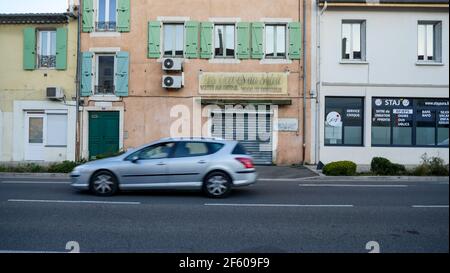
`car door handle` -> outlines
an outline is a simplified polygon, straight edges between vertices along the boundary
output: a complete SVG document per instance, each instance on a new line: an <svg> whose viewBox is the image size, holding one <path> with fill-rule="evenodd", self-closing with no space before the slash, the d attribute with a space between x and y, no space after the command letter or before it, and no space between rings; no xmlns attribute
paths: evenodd
<svg viewBox="0 0 450 273"><path fill-rule="evenodd" d="M204 160L200 160L199 162L198 160L198 164L204 164L208 163Z"/></svg>
<svg viewBox="0 0 450 273"><path fill-rule="evenodd" d="M167 164L163 162L161 162L156 164L159 166L164 166Z"/></svg>

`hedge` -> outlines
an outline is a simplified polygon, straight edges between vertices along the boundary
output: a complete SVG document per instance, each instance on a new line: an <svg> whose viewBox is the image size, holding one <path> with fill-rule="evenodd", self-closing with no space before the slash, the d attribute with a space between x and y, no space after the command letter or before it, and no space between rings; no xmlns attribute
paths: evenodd
<svg viewBox="0 0 450 273"><path fill-rule="evenodd" d="M324 166L323 170L323 174L331 176L352 176L356 174L357 165L354 162L350 161L336 161L338 162L333 162L328 164Z"/></svg>

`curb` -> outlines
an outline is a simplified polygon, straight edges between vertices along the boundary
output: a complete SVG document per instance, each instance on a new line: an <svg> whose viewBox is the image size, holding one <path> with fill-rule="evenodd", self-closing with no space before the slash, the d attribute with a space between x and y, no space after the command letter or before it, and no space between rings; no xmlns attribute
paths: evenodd
<svg viewBox="0 0 450 273"><path fill-rule="evenodd" d="M303 179L301 180L308 180L313 181L317 180L322 181L375 181L380 182L391 181L389 182L396 181L400 182L403 181L432 181L430 182L439 181L449 181L449 177L438 177L422 176L424 177L418 176L323 176L319 177L314 177Z"/></svg>
<svg viewBox="0 0 450 273"><path fill-rule="evenodd" d="M326 176L322 174L319 176L310 177L292 178L272 178L260 177L257 179L264 181L373 181L377 182L396 181L400 182L403 181L432 181L430 182L439 181L449 181L449 177L434 177L426 176L422 177L418 176ZM41 178L69 178L69 174L63 173L0 173L0 178L34 178L32 177Z"/></svg>
<svg viewBox="0 0 450 273"><path fill-rule="evenodd" d="M312 172L316 174L320 177L326 177L322 172L322 171L317 170L317 165L302 165L306 168Z"/></svg>

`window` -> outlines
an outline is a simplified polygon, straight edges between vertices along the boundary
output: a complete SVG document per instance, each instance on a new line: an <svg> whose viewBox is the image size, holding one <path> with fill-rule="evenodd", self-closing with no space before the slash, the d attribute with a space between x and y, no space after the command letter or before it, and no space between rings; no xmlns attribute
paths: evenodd
<svg viewBox="0 0 450 273"><path fill-rule="evenodd" d="M244 155L248 154L245 148L242 144L238 143L234 149L233 148L232 154L239 155Z"/></svg>
<svg viewBox="0 0 450 273"><path fill-rule="evenodd" d="M365 21L343 21L342 26L342 57L341 55L342 60L357 60L361 61L365 60Z"/></svg>
<svg viewBox="0 0 450 273"><path fill-rule="evenodd" d="M117 5L116 0L98 0L97 18L96 27L96 31L116 31L116 27L117 9L116 5Z"/></svg>
<svg viewBox="0 0 450 273"><path fill-rule="evenodd" d="M266 25L265 30L265 54L266 58L286 58L287 54L286 53L286 25Z"/></svg>
<svg viewBox="0 0 450 273"><path fill-rule="evenodd" d="M97 55L97 84L95 88L95 93L100 95L115 94L114 74L115 76L115 55L107 54Z"/></svg>
<svg viewBox="0 0 450 273"><path fill-rule="evenodd" d="M43 30L39 31L38 52L38 68L56 68L56 30Z"/></svg>
<svg viewBox="0 0 450 273"><path fill-rule="evenodd" d="M235 58L235 25L215 25L214 43L215 51L215 58Z"/></svg>
<svg viewBox="0 0 450 273"><path fill-rule="evenodd" d="M325 145L330 146L334 145L357 146L363 146L363 120L364 107L363 98L346 98L326 97L326 104L325 127Z"/></svg>
<svg viewBox="0 0 450 273"><path fill-rule="evenodd" d="M373 98L372 123L372 146L418 146L422 147L433 146L448 146L449 120L448 100L442 99L421 99L399 98Z"/></svg>
<svg viewBox="0 0 450 273"><path fill-rule="evenodd" d="M184 57L184 24L164 24L164 57Z"/></svg>
<svg viewBox="0 0 450 273"><path fill-rule="evenodd" d="M46 132L47 130L46 139L46 146L67 146L67 114L63 114L59 113L58 114L54 113L50 114L50 112L47 116L47 121Z"/></svg>
<svg viewBox="0 0 450 273"><path fill-rule="evenodd" d="M195 142L179 142L176 148L175 152L174 157L178 158L187 157L192 157L203 156L213 154L220 150L224 145L219 143L215 143Z"/></svg>
<svg viewBox="0 0 450 273"><path fill-rule="evenodd" d="M164 143L160 144L157 144L143 149L135 153L128 157L128 159L130 159L137 155L140 160L142 160L161 159L169 157L173 148L176 145L173 143Z"/></svg>
<svg viewBox="0 0 450 273"><path fill-rule="evenodd" d="M418 61L441 62L442 38L442 22L419 22L418 27Z"/></svg>
<svg viewBox="0 0 450 273"><path fill-rule="evenodd" d="M42 117L31 117L29 118L28 137L28 143L37 144L43 143L43 130L44 118Z"/></svg>

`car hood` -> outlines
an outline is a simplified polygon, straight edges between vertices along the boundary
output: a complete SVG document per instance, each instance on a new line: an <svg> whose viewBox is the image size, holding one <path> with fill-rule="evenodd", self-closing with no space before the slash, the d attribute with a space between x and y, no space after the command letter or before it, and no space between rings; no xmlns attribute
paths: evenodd
<svg viewBox="0 0 450 273"><path fill-rule="evenodd" d="M123 160L123 155L120 156L112 157L88 162L82 165L83 166L90 166L103 165L109 163L115 162Z"/></svg>

